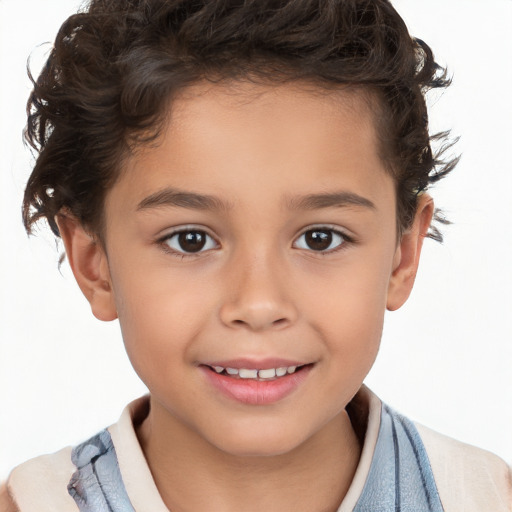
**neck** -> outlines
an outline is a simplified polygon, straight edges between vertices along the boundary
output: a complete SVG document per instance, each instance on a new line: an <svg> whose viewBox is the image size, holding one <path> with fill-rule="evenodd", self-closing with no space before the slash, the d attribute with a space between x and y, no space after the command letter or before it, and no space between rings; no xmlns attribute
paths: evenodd
<svg viewBox="0 0 512 512"><path fill-rule="evenodd" d="M262 510L269 512L288 510L296 512L335 512L346 494L355 473L361 449L347 413L343 411L301 445L286 453L273 456L238 456L227 453L214 446L164 410L160 404L152 399L149 415L138 428L137 434L160 495L171 512L208 512L212 510L258 512ZM310 491L314 481L314 493Z"/></svg>

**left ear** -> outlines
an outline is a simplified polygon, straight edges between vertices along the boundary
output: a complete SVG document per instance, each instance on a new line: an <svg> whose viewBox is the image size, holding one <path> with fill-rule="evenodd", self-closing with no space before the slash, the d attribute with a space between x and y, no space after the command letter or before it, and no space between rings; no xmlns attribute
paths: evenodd
<svg viewBox="0 0 512 512"><path fill-rule="evenodd" d="M432 198L427 194L422 194L418 199L418 204L414 220L412 225L407 232L403 234L396 250L393 262L393 268L388 287L387 302L387 309L391 311L399 309L407 300L412 290L417 272L423 241L427 234L431 223L434 210L434 206Z"/></svg>

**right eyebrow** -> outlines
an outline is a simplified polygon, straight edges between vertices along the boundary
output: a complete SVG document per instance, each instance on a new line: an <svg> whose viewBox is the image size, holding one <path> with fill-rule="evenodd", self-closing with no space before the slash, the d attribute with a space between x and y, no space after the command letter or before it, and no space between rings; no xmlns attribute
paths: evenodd
<svg viewBox="0 0 512 512"><path fill-rule="evenodd" d="M163 207L180 207L189 209L204 210L227 210L232 208L232 205L215 196L199 194L172 188L166 188L150 195L140 201L137 207L137 211Z"/></svg>
<svg viewBox="0 0 512 512"><path fill-rule="evenodd" d="M287 207L293 210L311 210L335 207L357 206L372 210L376 210L375 204L369 199L352 192L343 190L329 193L311 194L303 196L293 197L287 198Z"/></svg>

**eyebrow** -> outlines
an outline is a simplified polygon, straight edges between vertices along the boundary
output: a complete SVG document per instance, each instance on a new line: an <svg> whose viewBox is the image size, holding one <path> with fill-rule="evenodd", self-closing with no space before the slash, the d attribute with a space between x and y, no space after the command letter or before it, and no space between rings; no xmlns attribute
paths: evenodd
<svg viewBox="0 0 512 512"><path fill-rule="evenodd" d="M156 192L143 199L137 206L137 210L144 210L154 208L174 206L191 209L204 210L226 210L231 209L232 205L214 196L198 194L196 193L178 190L170 188Z"/></svg>
<svg viewBox="0 0 512 512"><path fill-rule="evenodd" d="M232 208L232 204L214 196L179 190L171 188L167 188L156 192L143 199L137 206L137 211L163 207L180 207L189 209L204 210L228 210ZM294 197L289 197L285 199L285 205L292 210L311 210L335 207L340 207L357 206L372 209L376 209L375 204L370 200L353 192L343 191L329 193L311 194Z"/></svg>
<svg viewBox="0 0 512 512"><path fill-rule="evenodd" d="M288 198L286 202L289 209L296 210L310 210L337 207L357 206L375 210L376 208L375 204L370 200L353 192L342 191L332 193L310 194L305 196L293 197Z"/></svg>

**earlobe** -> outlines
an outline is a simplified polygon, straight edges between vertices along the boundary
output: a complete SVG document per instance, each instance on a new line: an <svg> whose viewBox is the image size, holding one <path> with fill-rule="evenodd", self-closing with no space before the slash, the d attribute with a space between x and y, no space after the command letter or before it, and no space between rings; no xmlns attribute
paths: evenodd
<svg viewBox="0 0 512 512"><path fill-rule="evenodd" d="M117 314L108 264L107 256L101 243L87 232L77 219L69 214L60 212L55 218L65 247L67 257L76 280L81 290L89 302L93 313L99 320L110 321L117 318Z"/></svg>
<svg viewBox="0 0 512 512"><path fill-rule="evenodd" d="M419 198L417 209L413 223L409 230L403 234L394 256L392 272L388 286L387 305L387 309L391 311L399 309L407 300L412 290L417 272L423 241L427 234L431 223L434 210L433 200L429 195L424 194Z"/></svg>

